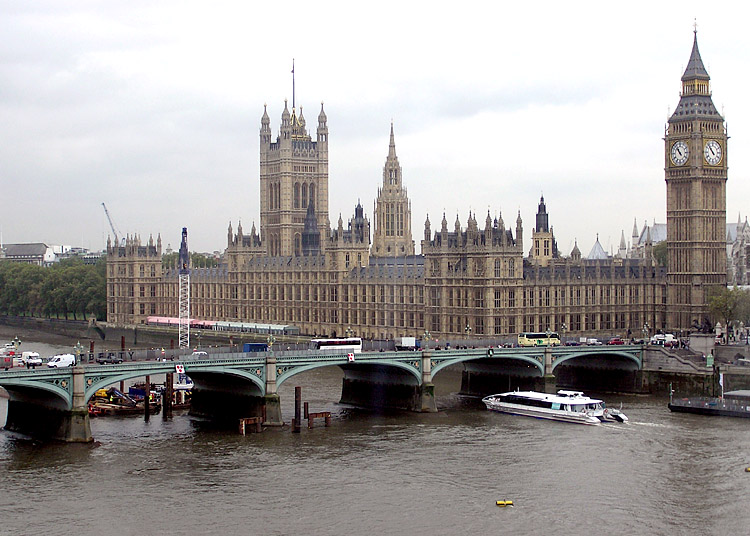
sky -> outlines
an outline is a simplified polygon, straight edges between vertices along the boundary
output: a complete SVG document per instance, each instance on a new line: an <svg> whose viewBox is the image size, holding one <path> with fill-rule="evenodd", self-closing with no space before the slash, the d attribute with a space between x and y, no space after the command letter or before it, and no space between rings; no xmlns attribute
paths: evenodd
<svg viewBox="0 0 750 536"><path fill-rule="evenodd" d="M285 99L292 100L292 59L295 65L295 99L313 131L323 101L329 125L329 215L333 227L341 214L346 225L360 200L370 221L388 150L390 124L394 125L396 148L412 208L412 232L418 251L428 214L434 231L445 214L451 230L457 217L465 229L470 211L482 226L488 212L512 227L520 210L528 253L539 198L543 194L561 253L567 256L576 242L585 257L598 237L606 251L617 251L622 231L629 242L634 223L666 222L663 140L667 118L679 102L680 80L690 56L695 25L702 59L711 77L714 104L726 119L730 139L728 149L727 217L730 223L747 216L750 187L750 109L747 105L750 42L744 6L739 2L473 2L262 2L133 0L126 2L0 1L0 196L0 232L3 243L41 242L102 250L111 231L101 203L105 203L119 234L161 235L164 246L179 247L181 228L187 226L191 251L224 251L228 225L259 226L259 128L265 103L276 138Z"/></svg>

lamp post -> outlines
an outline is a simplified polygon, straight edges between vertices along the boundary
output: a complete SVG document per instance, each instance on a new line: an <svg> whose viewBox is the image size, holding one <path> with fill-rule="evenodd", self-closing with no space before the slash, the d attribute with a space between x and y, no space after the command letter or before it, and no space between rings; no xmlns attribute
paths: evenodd
<svg viewBox="0 0 750 536"><path fill-rule="evenodd" d="M561 328L562 335L562 339L561 344L564 345L565 343L565 332L567 331L567 327L566 323L562 323Z"/></svg>
<svg viewBox="0 0 750 536"><path fill-rule="evenodd" d="M18 354L18 350L20 346L22 343L20 339L16 336L12 341L12 345L13 344L15 349L15 353Z"/></svg>
<svg viewBox="0 0 750 536"><path fill-rule="evenodd" d="M82 364L81 363L81 356L83 349L83 344L82 346L79 340L74 347L74 348L76 355L76 365Z"/></svg>
<svg viewBox="0 0 750 536"><path fill-rule="evenodd" d="M353 331L351 327L347 327L345 330L345 336L348 338L352 337L354 332Z"/></svg>
<svg viewBox="0 0 750 536"><path fill-rule="evenodd" d="M431 334L429 334L431 333L427 330L426 329L423 335L423 339L425 346L425 348L423 349L428 350L429 348L429 342Z"/></svg>
<svg viewBox="0 0 750 536"><path fill-rule="evenodd" d="M642 329L644 337L643 342L644 345L647 345L648 343L650 327L648 323L647 322L643 324L643 329Z"/></svg>
<svg viewBox="0 0 750 536"><path fill-rule="evenodd" d="M275 336L273 334L269 334L267 338L267 342L269 350L270 351L272 350L272 346L275 342L276 340Z"/></svg>
<svg viewBox="0 0 750 536"><path fill-rule="evenodd" d="M465 326L465 331L467 343L468 345L468 340L472 330L472 329L467 322L466 328Z"/></svg>

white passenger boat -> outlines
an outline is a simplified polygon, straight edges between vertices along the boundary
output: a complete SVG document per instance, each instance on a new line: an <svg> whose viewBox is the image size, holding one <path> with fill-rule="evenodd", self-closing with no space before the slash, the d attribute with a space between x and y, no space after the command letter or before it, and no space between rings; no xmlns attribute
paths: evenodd
<svg viewBox="0 0 750 536"><path fill-rule="evenodd" d="M607 408L602 400L591 398L578 391L559 390L557 394L552 394L529 391L518 391L491 395L482 399L489 410L513 414L582 424L597 425L604 421L610 421L627 422L627 417L620 411Z"/></svg>

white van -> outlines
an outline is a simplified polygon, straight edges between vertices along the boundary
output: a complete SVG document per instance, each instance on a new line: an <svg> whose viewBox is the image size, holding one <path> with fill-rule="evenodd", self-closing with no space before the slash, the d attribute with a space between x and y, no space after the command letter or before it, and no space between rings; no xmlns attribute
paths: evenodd
<svg viewBox="0 0 750 536"><path fill-rule="evenodd" d="M29 368L34 368L42 365L42 360L38 352L24 351L21 358L23 365Z"/></svg>
<svg viewBox="0 0 750 536"><path fill-rule="evenodd" d="M62 355L57 355L51 358L47 365L48 367L53 368L59 368L63 367L72 366L75 364L75 356L71 354L60 354Z"/></svg>

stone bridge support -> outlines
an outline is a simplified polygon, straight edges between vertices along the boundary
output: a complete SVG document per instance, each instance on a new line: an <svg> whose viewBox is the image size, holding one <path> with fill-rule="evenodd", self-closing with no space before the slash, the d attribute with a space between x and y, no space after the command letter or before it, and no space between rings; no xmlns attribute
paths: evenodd
<svg viewBox="0 0 750 536"><path fill-rule="evenodd" d="M7 421L5 428L37 438L58 440L66 442L85 443L93 441L85 395L84 368L76 365L72 371L72 400L68 401L55 394L37 389L8 387L9 397Z"/></svg>
<svg viewBox="0 0 750 536"><path fill-rule="evenodd" d="M429 351L423 351L421 360L422 378L420 389L420 407L419 411L424 412L438 412L435 400L434 385L432 381L431 362L432 353Z"/></svg>
<svg viewBox="0 0 750 536"><path fill-rule="evenodd" d="M545 347L544 352L544 368L543 389L545 393L554 394L557 392L556 378L552 372L553 356L553 347Z"/></svg>
<svg viewBox="0 0 750 536"><path fill-rule="evenodd" d="M269 352L265 361L265 377L266 379L264 400L265 406L266 419L264 424L268 426L279 426L283 425L280 403L280 398L277 392L277 380L276 357Z"/></svg>

